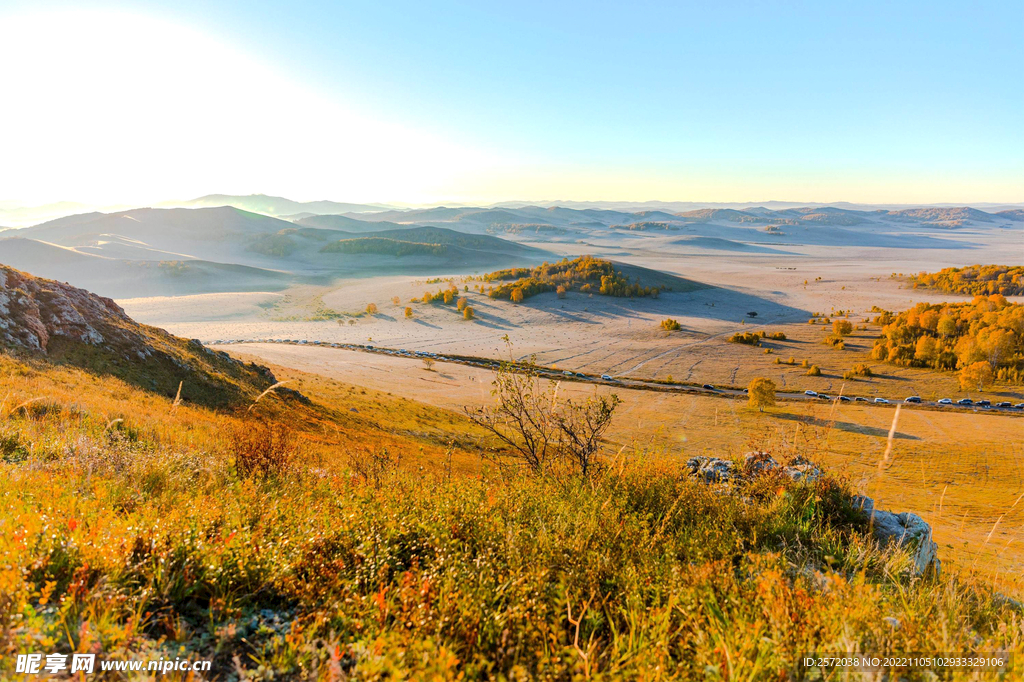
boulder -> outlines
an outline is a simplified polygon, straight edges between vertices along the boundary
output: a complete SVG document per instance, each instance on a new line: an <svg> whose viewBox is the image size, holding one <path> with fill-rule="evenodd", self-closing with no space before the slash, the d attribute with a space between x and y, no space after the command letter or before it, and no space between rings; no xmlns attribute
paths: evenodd
<svg viewBox="0 0 1024 682"><path fill-rule="evenodd" d="M744 469L747 474L754 476L775 471L779 466L778 462L766 452L754 451L746 454L744 458Z"/></svg>
<svg viewBox="0 0 1024 682"><path fill-rule="evenodd" d="M740 478L740 473L732 461L712 457L698 456L688 460L686 465L692 475L697 476L701 481L709 483L716 482L727 482Z"/></svg>
<svg viewBox="0 0 1024 682"><path fill-rule="evenodd" d="M872 499L858 494L852 500L854 507L863 511L871 520L874 537L884 546L894 545L898 547L906 547L911 550L914 563L913 574L921 576L933 571L937 576L942 566L937 556L938 547L932 538L932 529L919 515L909 512L896 513L876 509Z"/></svg>
<svg viewBox="0 0 1024 682"><path fill-rule="evenodd" d="M733 461L699 455L688 460L687 465L691 475L696 476L705 482L723 482L739 480L745 477L753 477L778 472L794 481L814 482L823 476L824 472L816 465L802 457L797 457L789 465L781 466L769 453L758 451L745 453L743 467L738 467Z"/></svg>

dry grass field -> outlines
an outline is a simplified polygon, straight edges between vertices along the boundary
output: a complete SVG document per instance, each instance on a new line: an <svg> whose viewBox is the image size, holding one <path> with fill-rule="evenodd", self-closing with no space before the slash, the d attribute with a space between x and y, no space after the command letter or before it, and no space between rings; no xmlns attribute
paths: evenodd
<svg viewBox="0 0 1024 682"><path fill-rule="evenodd" d="M878 500L883 509L916 512L932 524L943 561L958 569L979 572L1012 594L1024 593L1024 500L1017 504L1024 492L1024 417L988 413L901 409L888 464L880 470L896 408L832 403L781 403L761 414L737 399L625 389L607 389L566 382L558 390L568 395L615 392L623 399L608 437L608 452L638 444L653 458L678 462L699 454L733 458L755 449L786 455L802 453L849 478L853 488ZM393 395L458 412L464 407L490 403L493 372L457 364L439 363L430 370L414 360L334 349L252 344L228 347L233 354L270 363L280 376L293 376L301 388L312 394L329 386L322 377L368 387L384 387ZM475 459L468 457L465 464L472 468Z"/></svg>

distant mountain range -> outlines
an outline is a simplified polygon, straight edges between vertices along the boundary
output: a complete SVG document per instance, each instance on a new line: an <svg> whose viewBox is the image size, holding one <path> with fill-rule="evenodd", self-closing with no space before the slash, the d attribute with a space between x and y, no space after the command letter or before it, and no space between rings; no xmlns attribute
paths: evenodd
<svg viewBox="0 0 1024 682"><path fill-rule="evenodd" d="M379 204L344 203L325 200L306 202L295 201L285 198L258 194L243 196L235 195L212 194L190 200L162 202L159 207L187 207L191 208L229 206L249 211L278 217L299 214L336 214L388 210L394 206Z"/></svg>
<svg viewBox="0 0 1024 682"><path fill-rule="evenodd" d="M973 207L937 207L861 210L833 206L702 208L673 212L661 208L636 211L556 206L484 207L441 207L312 214L297 207L321 210L372 206L329 202L300 203L271 197L245 197L264 210L285 212L292 220L226 205L194 208L143 208L112 212L91 211L50 220L34 226L0 231L0 262L42 276L63 280L114 298L228 291L280 290L297 283L325 284L338 279L386 274L437 275L531 265L565 254L584 255L595 247L656 249L670 255L740 253L785 256L802 246L959 249L971 246L970 236L980 230L1021 229L1024 210L1011 208L990 213ZM215 203L232 197L210 196L194 201Z"/></svg>
<svg viewBox="0 0 1024 682"><path fill-rule="evenodd" d="M31 227L0 232L0 263L41 276L57 279L115 298L229 291L281 290L294 283L327 283L340 277L356 277L388 273L427 274L506 266L542 260L552 254L536 248L487 235L469 234L447 228L362 222L349 217L333 216L328 224L345 226L347 230L313 227L223 205L215 208L148 208L110 213L93 212L60 218ZM375 238L422 247L383 248L359 241L372 232ZM330 246L343 241L349 242L347 247ZM440 246L429 250L421 245Z"/></svg>
<svg viewBox="0 0 1024 682"><path fill-rule="evenodd" d="M659 212L674 214L703 209L732 209L742 211L762 209L773 210L830 208L863 212L958 208L964 205L948 204L925 205L873 204L857 204L846 202L816 203L776 201L754 202L668 202L664 201L630 202L603 201L589 202L557 200L553 201L508 201L476 207L459 204L445 209L452 213L462 210L545 209L553 207L576 211L618 212L633 215L645 212ZM160 207L183 207L190 208L228 206L290 220L298 220L319 215L358 214L393 211L395 216L424 210L437 211L431 207L405 208L398 204L337 202L328 200L304 202L263 194L243 195L211 194L188 200L163 201L153 206ZM0 201L0 226L22 227L70 215L97 210L107 213L142 207L123 204L114 206L67 202L33 206L11 201ZM972 208L991 213L1024 209L1024 203L1013 204L977 203ZM411 218L398 218L398 222L412 222Z"/></svg>

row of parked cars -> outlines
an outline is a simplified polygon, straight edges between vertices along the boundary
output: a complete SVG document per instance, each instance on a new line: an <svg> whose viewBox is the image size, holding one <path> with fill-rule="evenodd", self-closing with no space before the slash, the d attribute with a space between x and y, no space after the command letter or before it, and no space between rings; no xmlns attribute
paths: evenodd
<svg viewBox="0 0 1024 682"><path fill-rule="evenodd" d="M936 401L938 405L945 405L972 406L986 408L992 408L1024 410L1024 402L1015 404L1005 401L993 404L988 400L982 400L974 401L968 398L961 399L955 402L947 397ZM871 401L867 398L861 397L855 397L839 396L839 400L845 402L853 401L858 402L873 402L877 404L892 404L889 399L878 397ZM831 396L811 390L806 390L805 395L825 400L833 400ZM907 404L919 404L923 402L920 396L909 396L902 401Z"/></svg>

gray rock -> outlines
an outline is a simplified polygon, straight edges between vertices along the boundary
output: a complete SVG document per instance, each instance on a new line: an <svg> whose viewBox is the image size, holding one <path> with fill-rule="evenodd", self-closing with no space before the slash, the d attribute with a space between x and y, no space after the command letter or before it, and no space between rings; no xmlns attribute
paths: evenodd
<svg viewBox="0 0 1024 682"><path fill-rule="evenodd" d="M744 469L750 475L754 476L771 472L778 469L779 465L777 461L772 458L770 454L764 452L754 451L746 454L744 460Z"/></svg>
<svg viewBox="0 0 1024 682"><path fill-rule="evenodd" d="M933 571L937 576L942 568L937 555L938 545L933 541L931 528L919 515L909 512L895 513L876 509L872 499L864 496L856 495L852 500L854 507L861 510L870 517L875 538L884 546L893 545L911 549L914 562L914 574L921 576Z"/></svg>
<svg viewBox="0 0 1024 682"><path fill-rule="evenodd" d="M812 482L816 481L822 477L823 473L821 469L815 465L810 463L802 463L800 464L794 464L784 467L782 471L783 475L796 482Z"/></svg>
<svg viewBox="0 0 1024 682"><path fill-rule="evenodd" d="M697 456L688 460L686 465L692 475L697 477L704 482L727 482L741 478L736 466L732 461L703 456Z"/></svg>

